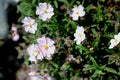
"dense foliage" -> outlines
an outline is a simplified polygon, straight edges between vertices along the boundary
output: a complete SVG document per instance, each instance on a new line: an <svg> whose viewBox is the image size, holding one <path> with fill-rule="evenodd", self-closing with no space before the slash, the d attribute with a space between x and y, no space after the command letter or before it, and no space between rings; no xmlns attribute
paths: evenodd
<svg viewBox="0 0 120 80"><path fill-rule="evenodd" d="M119 80L120 74L120 54L119 35L117 39L115 37L120 31L120 5L120 1L118 0L21 0L18 6L18 11L21 15L22 16L18 19L19 23L17 27L19 30L19 34L21 34L24 41L22 44L21 42L17 48L19 52L19 56L23 56L25 60L24 62L29 68L29 65L38 65L38 70L40 74L46 73L53 77L54 79L59 80L87 80L85 79L94 80ZM29 61L29 56L26 51L29 45L33 44L37 44L37 39L42 37L43 36L48 37L54 41L55 48L55 52L51 56L52 59L46 59L38 60L38 63ZM36 11L39 4L40 3L45 3L43 2L50 4L53 8L54 15L49 16L50 18L45 20L41 19L40 18ZM24 30L25 28L23 24L23 19L26 17L30 17L36 21L37 25L37 29L34 34ZM78 5L82 5L84 9L83 10L85 11L85 15L78 18L78 20L74 20L70 15L73 10L72 9L76 6L80 6ZM74 35L78 26L82 26L84 29L85 39L84 39L79 43L81 44L76 44L75 35ZM116 40L118 40L116 44L112 43L111 39ZM113 48L108 47L113 44Z"/></svg>

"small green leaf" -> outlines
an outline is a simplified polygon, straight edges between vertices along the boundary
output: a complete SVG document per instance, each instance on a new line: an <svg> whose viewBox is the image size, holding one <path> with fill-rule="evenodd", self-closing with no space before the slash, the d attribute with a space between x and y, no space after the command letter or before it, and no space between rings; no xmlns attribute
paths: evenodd
<svg viewBox="0 0 120 80"><path fill-rule="evenodd" d="M36 0L32 0L32 4L35 4Z"/></svg>
<svg viewBox="0 0 120 80"><path fill-rule="evenodd" d="M85 71L96 69L95 68L95 66L91 65L89 65L82 70Z"/></svg>
<svg viewBox="0 0 120 80"><path fill-rule="evenodd" d="M58 8L58 4L57 0L55 0L54 3L56 8Z"/></svg>
<svg viewBox="0 0 120 80"><path fill-rule="evenodd" d="M108 28L108 27L105 23L104 30L104 34Z"/></svg>
<svg viewBox="0 0 120 80"><path fill-rule="evenodd" d="M70 3L66 0L57 0L66 4L68 4Z"/></svg>
<svg viewBox="0 0 120 80"><path fill-rule="evenodd" d="M99 65L97 63L93 57L91 57L92 62L94 66L98 69L100 69Z"/></svg>
<svg viewBox="0 0 120 80"><path fill-rule="evenodd" d="M92 76L94 79L95 77L105 74L100 70L96 70Z"/></svg>
<svg viewBox="0 0 120 80"><path fill-rule="evenodd" d="M115 59L114 58L111 62L109 59L108 63L109 65L115 63Z"/></svg>
<svg viewBox="0 0 120 80"><path fill-rule="evenodd" d="M108 72L112 73L117 74L116 70L114 70L114 69L109 67L105 67L104 70L106 70Z"/></svg>
<svg viewBox="0 0 120 80"><path fill-rule="evenodd" d="M27 67L29 64L29 60L26 58L24 62Z"/></svg>
<svg viewBox="0 0 120 80"><path fill-rule="evenodd" d="M98 34L94 28L91 29L95 37L99 36L98 35Z"/></svg>
<svg viewBox="0 0 120 80"><path fill-rule="evenodd" d="M58 65L56 63L52 62L49 63L56 68L58 68Z"/></svg>
<svg viewBox="0 0 120 80"><path fill-rule="evenodd" d="M21 3L21 4L17 6L18 11L27 16L31 16L32 14L32 7L30 3Z"/></svg>
<svg viewBox="0 0 120 80"><path fill-rule="evenodd" d="M28 39L28 37L27 36L23 36L23 39L27 41Z"/></svg>

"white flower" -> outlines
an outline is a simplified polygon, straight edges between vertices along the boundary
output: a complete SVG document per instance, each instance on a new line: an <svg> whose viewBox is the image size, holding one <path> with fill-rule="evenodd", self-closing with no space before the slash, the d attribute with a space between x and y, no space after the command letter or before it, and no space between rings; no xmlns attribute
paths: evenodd
<svg viewBox="0 0 120 80"><path fill-rule="evenodd" d="M76 42L76 44L81 44L81 43L85 38L84 28L81 26L82 27L78 26L75 33L74 34L75 39L74 39Z"/></svg>
<svg viewBox="0 0 120 80"><path fill-rule="evenodd" d="M51 5L44 2L45 3L39 3L39 4L36 9L36 14L40 16L38 17L44 21L46 21L46 20L51 18L54 14L53 11L53 7Z"/></svg>
<svg viewBox="0 0 120 80"><path fill-rule="evenodd" d="M29 59L31 62L35 62L36 64L37 60L38 59L42 60L43 58L41 51L39 50L37 45L33 44L31 45L27 48L27 52L29 55Z"/></svg>
<svg viewBox="0 0 120 80"><path fill-rule="evenodd" d="M17 27L16 26L12 26L11 29L12 31L17 32Z"/></svg>
<svg viewBox="0 0 120 80"><path fill-rule="evenodd" d="M37 29L37 24L34 19L33 19L30 17L25 17L22 21L23 25L22 26L24 27L25 31L30 33L35 34L35 32Z"/></svg>
<svg viewBox="0 0 120 80"><path fill-rule="evenodd" d="M47 36L47 38L43 36L42 38L38 38L37 40L39 49L40 49L43 55L46 59L51 59L51 54L54 54L55 50L54 42L55 44L55 42L49 38Z"/></svg>
<svg viewBox="0 0 120 80"><path fill-rule="evenodd" d="M83 5L79 5L77 8L77 6L72 9L72 13L69 15L71 16L73 20L78 20L79 17L83 17L85 15L85 11L83 9L85 8L81 6Z"/></svg>
<svg viewBox="0 0 120 80"><path fill-rule="evenodd" d="M27 74L30 76L38 76L40 74L35 71L32 71Z"/></svg>
<svg viewBox="0 0 120 80"><path fill-rule="evenodd" d="M111 43L109 47L109 49L111 49L119 44L120 40L120 33L117 34L119 35L115 35L113 40L112 38L110 41L110 43Z"/></svg>

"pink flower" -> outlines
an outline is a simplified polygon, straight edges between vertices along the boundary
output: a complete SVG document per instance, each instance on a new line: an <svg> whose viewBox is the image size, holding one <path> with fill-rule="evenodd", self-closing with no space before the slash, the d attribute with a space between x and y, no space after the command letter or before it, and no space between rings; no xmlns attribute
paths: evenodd
<svg viewBox="0 0 120 80"><path fill-rule="evenodd" d="M55 48L54 44L55 42L49 38L47 36L46 39L44 35L42 38L38 38L37 40L39 49L40 49L43 55L46 59L51 59L51 54L54 54Z"/></svg>
<svg viewBox="0 0 120 80"><path fill-rule="evenodd" d="M52 4L49 4L45 2L43 3L39 3L39 4L36 9L36 14L40 16L38 17L44 21L46 21L46 20L51 18L54 14L53 10L54 10L52 6L50 5Z"/></svg>
<svg viewBox="0 0 120 80"><path fill-rule="evenodd" d="M37 44L32 44L27 48L27 52L29 56L29 61L37 63L38 58L40 60L44 59L43 58L42 53L41 52L38 48Z"/></svg>
<svg viewBox="0 0 120 80"><path fill-rule="evenodd" d="M13 32L15 33L12 33L12 40L14 41L18 41L19 39L19 34L17 32Z"/></svg>
<svg viewBox="0 0 120 80"><path fill-rule="evenodd" d="M23 19L22 20L23 25L22 25L25 30L25 31L30 33L35 34L35 33L37 29L37 23L33 18L29 17L26 17Z"/></svg>
<svg viewBox="0 0 120 80"><path fill-rule="evenodd" d="M17 32L17 27L16 26L12 26L11 29L13 31Z"/></svg>
<svg viewBox="0 0 120 80"><path fill-rule="evenodd" d="M12 24L11 31L13 31L12 36L12 40L14 41L18 41L20 37L19 36L16 25L14 24Z"/></svg>

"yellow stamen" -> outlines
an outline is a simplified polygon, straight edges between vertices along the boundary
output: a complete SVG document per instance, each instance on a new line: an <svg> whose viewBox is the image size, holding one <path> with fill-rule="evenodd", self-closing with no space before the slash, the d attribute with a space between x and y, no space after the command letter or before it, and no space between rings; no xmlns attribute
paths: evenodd
<svg viewBox="0 0 120 80"><path fill-rule="evenodd" d="M38 73L34 72L34 76L37 76L37 74Z"/></svg>
<svg viewBox="0 0 120 80"><path fill-rule="evenodd" d="M34 56L34 53L32 53L32 56Z"/></svg>
<svg viewBox="0 0 120 80"><path fill-rule="evenodd" d="M30 27L32 27L32 24L30 23L27 25Z"/></svg>
<svg viewBox="0 0 120 80"><path fill-rule="evenodd" d="M79 36L80 37L82 37L84 35L80 33Z"/></svg>
<svg viewBox="0 0 120 80"><path fill-rule="evenodd" d="M47 10L45 9L42 11L45 13L47 13Z"/></svg>
<svg viewBox="0 0 120 80"><path fill-rule="evenodd" d="M37 53L40 53L40 50L36 50Z"/></svg>
<svg viewBox="0 0 120 80"><path fill-rule="evenodd" d="M77 14L79 14L78 10L76 13Z"/></svg>
<svg viewBox="0 0 120 80"><path fill-rule="evenodd" d="M49 47L45 44L43 47L46 49Z"/></svg>
<svg viewBox="0 0 120 80"><path fill-rule="evenodd" d="M119 42L118 39L115 39L115 43L118 43Z"/></svg>

